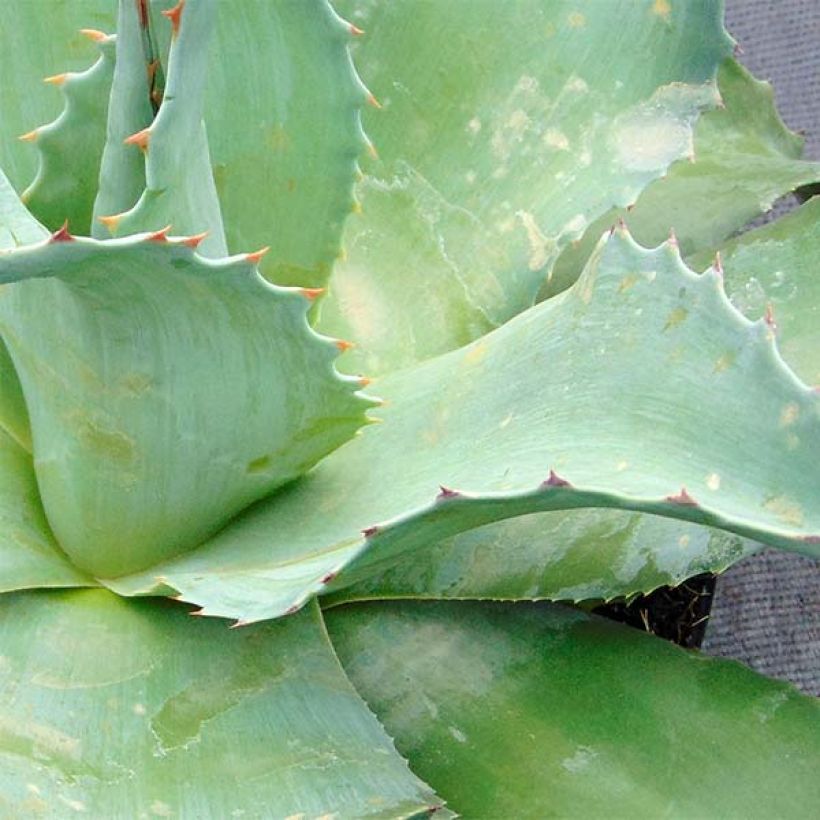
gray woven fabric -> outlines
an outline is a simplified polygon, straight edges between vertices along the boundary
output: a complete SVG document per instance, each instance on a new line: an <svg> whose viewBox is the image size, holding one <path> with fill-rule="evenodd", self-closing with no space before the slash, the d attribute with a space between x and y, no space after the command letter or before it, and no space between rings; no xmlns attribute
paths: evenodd
<svg viewBox="0 0 820 820"><path fill-rule="evenodd" d="M719 579L703 650L712 655L736 658L764 674L791 681L808 693L820 696L820 562L789 554L767 551L738 564ZM727 26L743 49L742 61L756 76L772 81L781 115L789 126L806 134L806 156L820 161L820 0L727 0ZM794 206L792 197L775 208L776 215Z"/></svg>

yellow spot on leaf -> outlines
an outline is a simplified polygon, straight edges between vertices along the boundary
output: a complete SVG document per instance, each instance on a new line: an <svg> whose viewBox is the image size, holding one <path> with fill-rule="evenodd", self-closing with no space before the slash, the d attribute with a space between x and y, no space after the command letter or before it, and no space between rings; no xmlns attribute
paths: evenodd
<svg viewBox="0 0 820 820"><path fill-rule="evenodd" d="M476 364L483 360L487 352L487 345L483 341L468 348L465 354L465 361L470 364Z"/></svg>
<svg viewBox="0 0 820 820"><path fill-rule="evenodd" d="M803 525L804 517L800 505L782 494L768 499L763 504L764 508L775 515L785 524L797 527Z"/></svg>
<svg viewBox="0 0 820 820"><path fill-rule="evenodd" d="M286 151L289 147L290 139L284 128L281 124L277 124L269 132L267 141L270 148L275 151L280 152Z"/></svg>
<svg viewBox="0 0 820 820"><path fill-rule="evenodd" d="M586 17L582 13L578 12L572 12L568 17L568 21L569 25L573 28L580 28L586 26Z"/></svg>
<svg viewBox="0 0 820 820"><path fill-rule="evenodd" d="M683 534L678 540L679 545L683 548L689 547L690 540L690 536L687 534Z"/></svg>
<svg viewBox="0 0 820 820"><path fill-rule="evenodd" d="M793 425L797 420L799 416L799 407L796 403L792 402L783 407L780 416L780 426L785 427Z"/></svg>
<svg viewBox="0 0 820 820"><path fill-rule="evenodd" d="M719 474L715 473L710 473L707 477L706 482L707 486L710 490L717 491L720 487L721 482L721 478Z"/></svg>
<svg viewBox="0 0 820 820"><path fill-rule="evenodd" d="M618 285L618 293L622 293L628 291L638 283L641 278L638 274L633 273L625 276Z"/></svg>
<svg viewBox="0 0 820 820"><path fill-rule="evenodd" d="M654 14L662 18L668 22L672 11L670 2L667 0L654 0L651 11Z"/></svg>
<svg viewBox="0 0 820 820"><path fill-rule="evenodd" d="M664 332L681 324L686 318L688 314L688 310L680 306L672 310L668 316L664 328Z"/></svg>
<svg viewBox="0 0 820 820"><path fill-rule="evenodd" d="M715 373L721 373L726 371L734 362L736 357L736 353L730 351L723 354L716 360L713 371Z"/></svg>
<svg viewBox="0 0 820 820"><path fill-rule="evenodd" d="M530 254L528 266L531 271L537 271L545 266L555 251L555 242L543 234L532 214L526 211L518 211L516 215L525 229L530 247Z"/></svg>

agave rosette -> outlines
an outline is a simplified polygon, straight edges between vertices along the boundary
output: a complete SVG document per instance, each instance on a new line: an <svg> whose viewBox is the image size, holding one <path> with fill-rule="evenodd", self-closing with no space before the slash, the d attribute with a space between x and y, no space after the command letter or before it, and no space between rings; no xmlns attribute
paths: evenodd
<svg viewBox="0 0 820 820"><path fill-rule="evenodd" d="M789 816L817 802L818 704L732 663L704 659L559 604L623 597L727 566L763 544L820 556L820 404L811 258L820 241L815 201L778 224L726 239L780 196L819 177L774 111L770 91L735 62L719 4L624 0L587 8L561 0L459 3L253 0L244 3L85 0L60 7L16 0L4 6L2 68L21 81L4 91L0 156L7 175L0 190L0 563L1 801L11 815L351 817L590 815L602 811L700 813ZM40 72L64 92L64 110L48 125L54 98L21 82Z"/></svg>

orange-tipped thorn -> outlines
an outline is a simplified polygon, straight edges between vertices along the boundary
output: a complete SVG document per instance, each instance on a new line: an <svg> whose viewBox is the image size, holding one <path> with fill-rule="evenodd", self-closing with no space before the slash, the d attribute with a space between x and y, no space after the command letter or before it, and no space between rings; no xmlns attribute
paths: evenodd
<svg viewBox="0 0 820 820"><path fill-rule="evenodd" d="M259 262L270 249L270 246L266 246L255 252L249 253L244 256L248 262L252 264L258 264Z"/></svg>
<svg viewBox="0 0 820 820"><path fill-rule="evenodd" d="M149 234L146 239L149 241L160 243L164 243L167 242L167 236L171 229L171 225L169 224L163 228L154 232Z"/></svg>
<svg viewBox="0 0 820 820"><path fill-rule="evenodd" d="M310 300L314 300L321 296L325 293L325 288L300 288L299 290L302 296Z"/></svg>
<svg viewBox="0 0 820 820"><path fill-rule="evenodd" d="M161 11L162 15L166 17L171 21L172 29L172 36L176 37L179 32L181 17L185 4L185 0L179 0L176 6L170 9Z"/></svg>
<svg viewBox="0 0 820 820"><path fill-rule="evenodd" d="M70 242L74 241L74 237L70 233L68 229L68 220L66 220L60 228L52 234L49 240L50 243L66 242Z"/></svg>
<svg viewBox="0 0 820 820"><path fill-rule="evenodd" d="M365 376L358 377L358 382L362 388L369 386L373 380Z"/></svg>
<svg viewBox="0 0 820 820"><path fill-rule="evenodd" d="M366 145L366 150L370 157L374 160L378 160L379 156L378 152L375 146L371 141L367 140Z"/></svg>
<svg viewBox="0 0 820 820"><path fill-rule="evenodd" d="M106 227L112 234L115 233L122 218L122 214L113 214L115 215L103 216L98 217L98 221Z"/></svg>
<svg viewBox="0 0 820 820"><path fill-rule="evenodd" d="M371 106L377 109L382 109L382 105L375 96L371 93L369 93L366 99L367 103Z"/></svg>
<svg viewBox="0 0 820 820"><path fill-rule="evenodd" d="M63 85L68 77L69 76L67 72L63 73L49 76L44 78L43 81L48 84L59 86Z"/></svg>
<svg viewBox="0 0 820 820"><path fill-rule="evenodd" d="M716 273L722 276L724 272L720 253L716 251L712 267Z"/></svg>
<svg viewBox="0 0 820 820"><path fill-rule="evenodd" d="M777 327L776 320L775 320L773 307L771 303L767 303L763 317L765 322L772 331L776 331Z"/></svg>
<svg viewBox="0 0 820 820"><path fill-rule="evenodd" d="M150 127L141 130L131 135L124 140L124 143L128 145L136 145L143 151L147 150L151 134Z"/></svg>
<svg viewBox="0 0 820 820"><path fill-rule="evenodd" d="M668 244L672 247L677 248L679 244L676 234L673 228L670 228L668 239Z"/></svg>
<svg viewBox="0 0 820 820"><path fill-rule="evenodd" d="M182 244L194 249L196 249L203 240L207 237L209 233L207 230L203 232L198 234L193 235L182 240Z"/></svg>
<svg viewBox="0 0 820 820"><path fill-rule="evenodd" d="M28 142L32 142L36 141L39 135L38 132L38 128L33 130L19 136L18 139L22 141Z"/></svg>
<svg viewBox="0 0 820 820"><path fill-rule="evenodd" d="M354 36L361 36L365 33L362 29L351 23L349 26L350 33Z"/></svg>
<svg viewBox="0 0 820 820"><path fill-rule="evenodd" d="M97 29L85 28L79 30L79 33L95 42L101 42L108 39L109 35Z"/></svg>
<svg viewBox="0 0 820 820"><path fill-rule="evenodd" d="M354 343L344 340L336 340L336 346L341 352L345 352L355 347Z"/></svg>

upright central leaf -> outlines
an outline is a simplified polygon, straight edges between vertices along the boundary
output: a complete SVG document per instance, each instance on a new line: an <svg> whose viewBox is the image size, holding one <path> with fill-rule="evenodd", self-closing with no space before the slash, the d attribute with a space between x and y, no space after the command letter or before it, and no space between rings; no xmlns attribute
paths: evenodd
<svg viewBox="0 0 820 820"><path fill-rule="evenodd" d="M301 474L345 440L363 423L367 401L354 395L358 380L338 377L331 362L339 352L334 342L316 335L305 322L310 294L269 285L258 274L255 257L236 257L215 263L201 258L186 242L170 243L161 235L103 242L91 240L52 241L0 256L0 282L27 280L4 289L0 298L0 329L20 377L31 420L35 466L46 512L59 542L77 565L95 575L116 576L143 568L197 545L245 506Z"/></svg>

